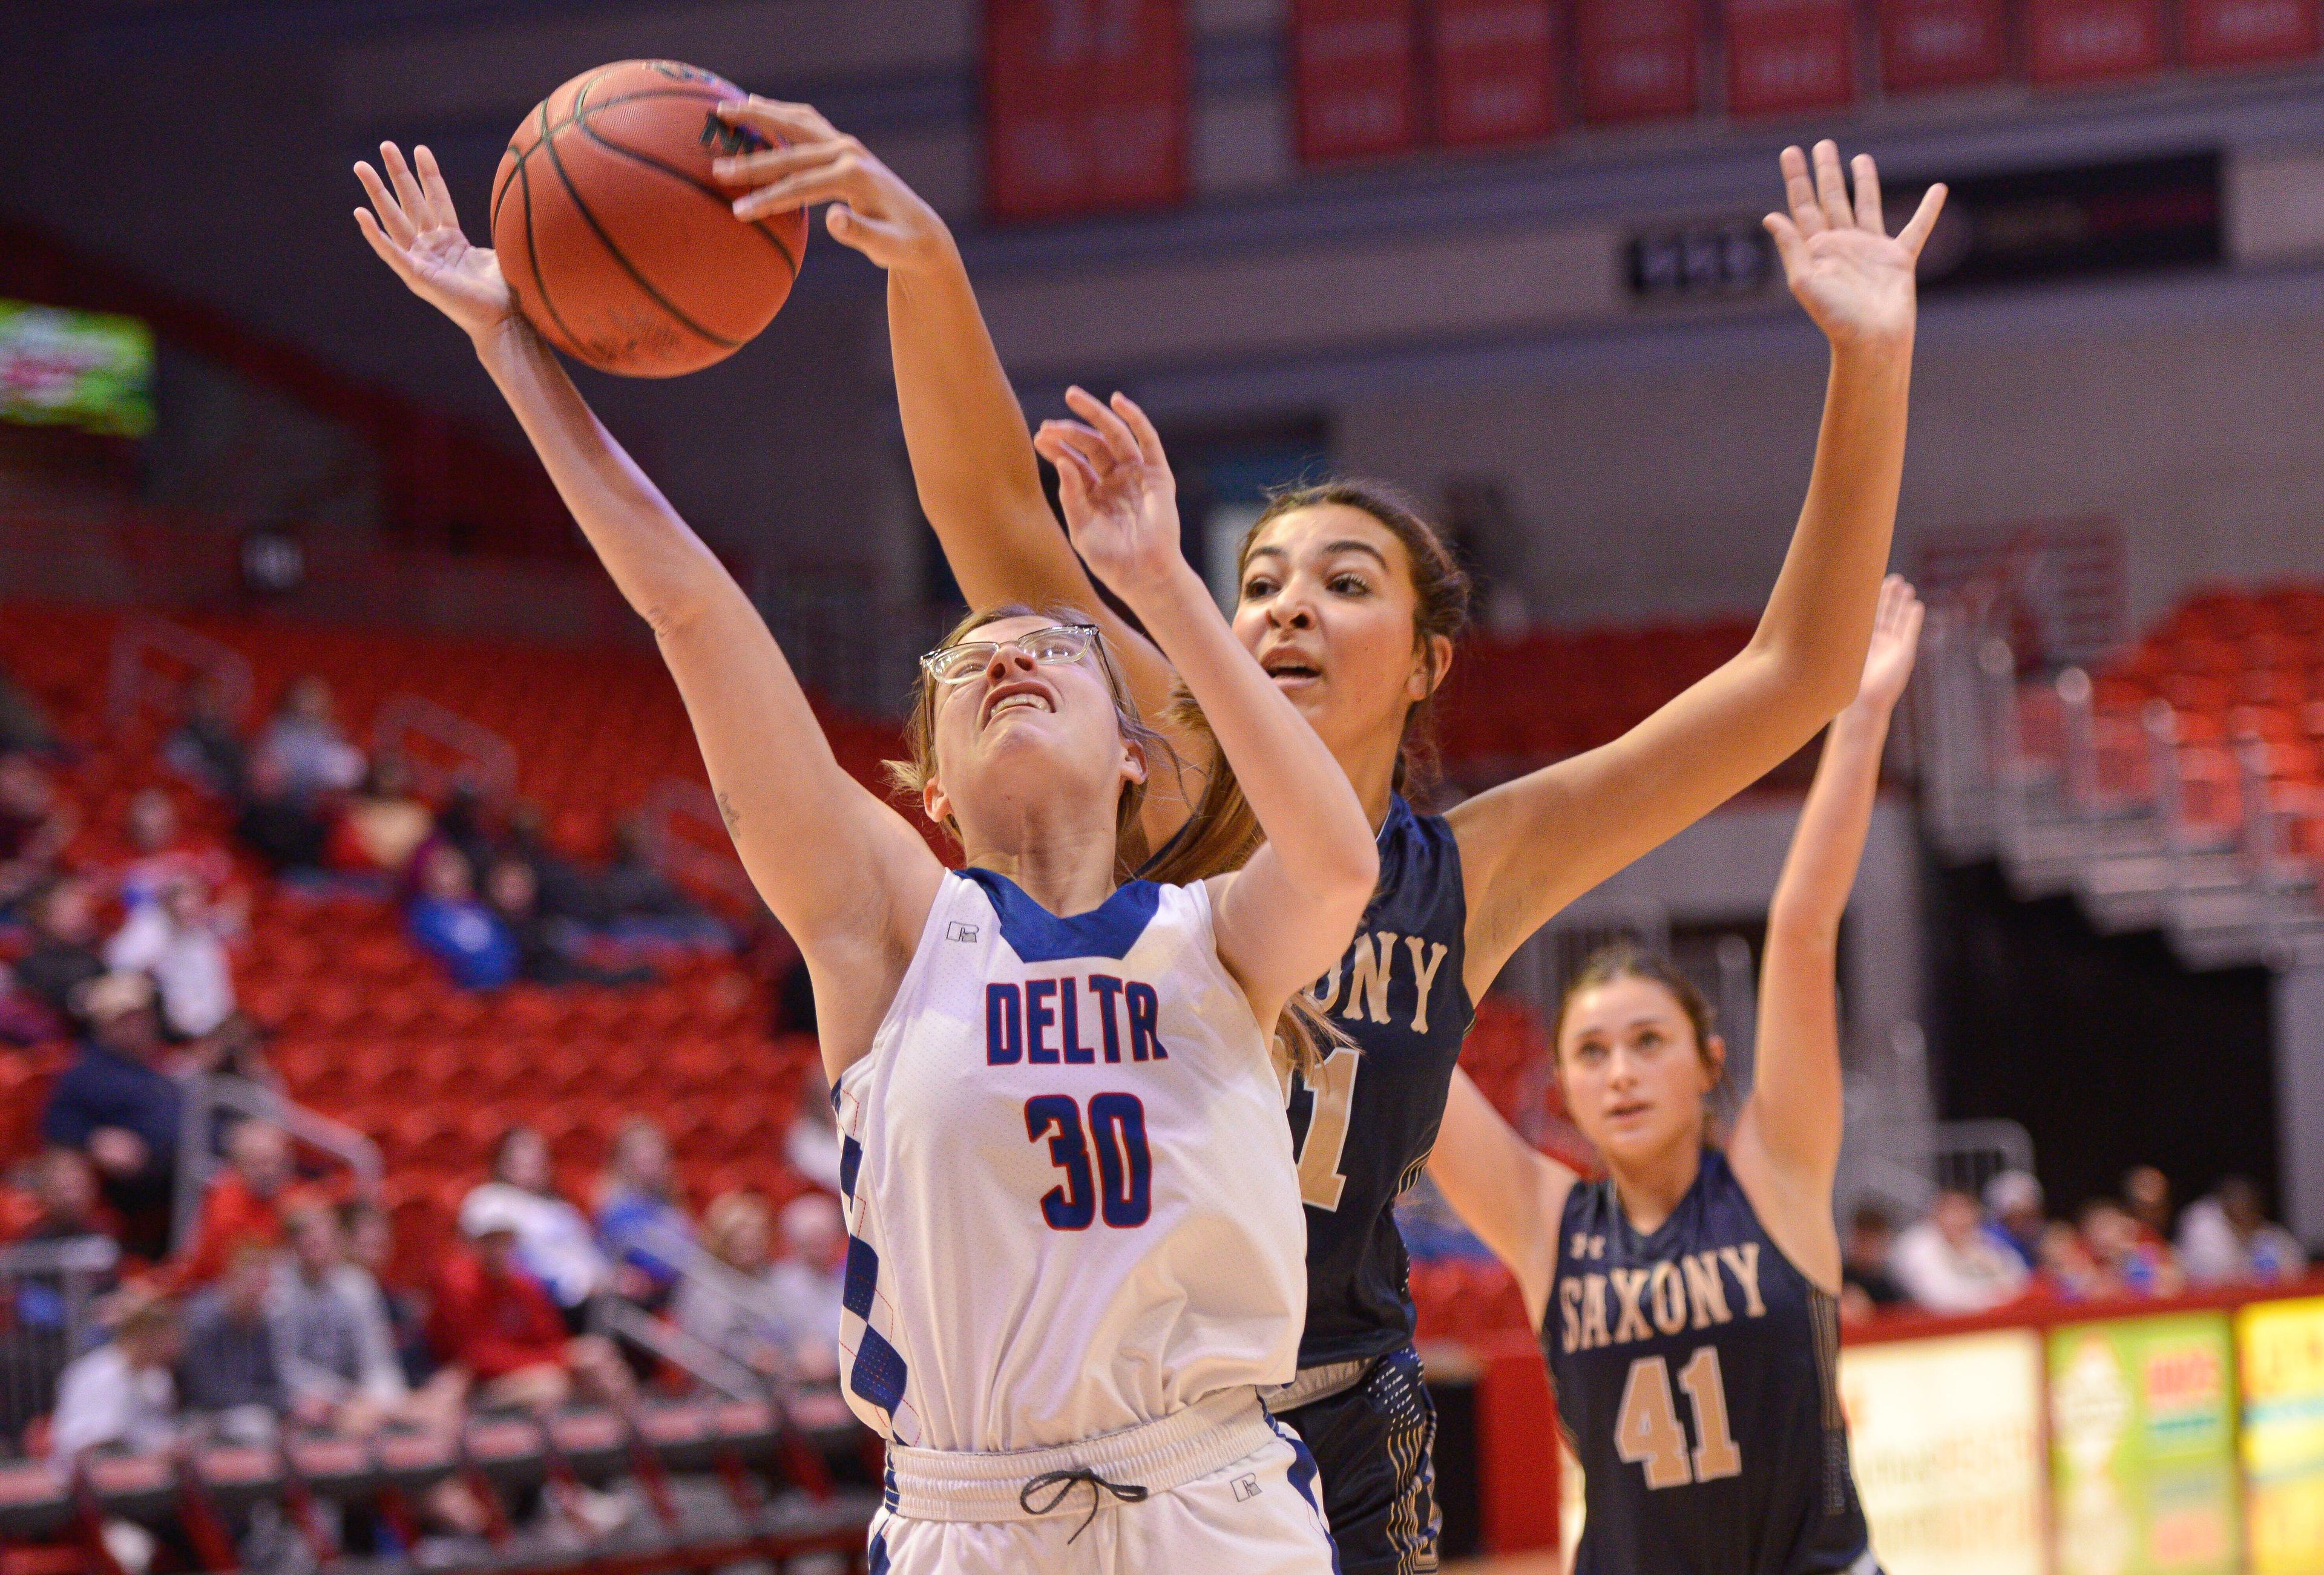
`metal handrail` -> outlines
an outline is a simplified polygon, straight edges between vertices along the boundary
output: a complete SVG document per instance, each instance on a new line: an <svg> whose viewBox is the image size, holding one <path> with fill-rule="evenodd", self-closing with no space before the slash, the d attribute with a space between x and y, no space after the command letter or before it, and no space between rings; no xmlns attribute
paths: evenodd
<svg viewBox="0 0 2324 1575"><path fill-rule="evenodd" d="M222 1163L214 1153L215 1117L221 1110L273 1122L297 1141L337 1157L355 1172L364 1197L376 1199L384 1174L379 1147L361 1131L288 1100L277 1090L227 1074L203 1074L185 1085L172 1216L171 1250L182 1250L197 1230L208 1184Z"/></svg>
<svg viewBox="0 0 2324 1575"><path fill-rule="evenodd" d="M374 720L373 738L374 755L402 755L423 790L438 797L456 779L466 774L486 797L498 802L513 796L518 776L518 755L512 745L497 732L421 695L400 692L383 700ZM429 738L462 757L462 766L449 771L401 748L408 733Z"/></svg>
<svg viewBox="0 0 2324 1575"><path fill-rule="evenodd" d="M182 681L163 678L149 670L147 657L160 653L220 679L228 721L238 727L245 719L254 695L253 670L247 659L229 646L157 617L139 616L124 620L113 639L109 667L107 714L117 724L134 714L143 703L176 703L182 690Z"/></svg>

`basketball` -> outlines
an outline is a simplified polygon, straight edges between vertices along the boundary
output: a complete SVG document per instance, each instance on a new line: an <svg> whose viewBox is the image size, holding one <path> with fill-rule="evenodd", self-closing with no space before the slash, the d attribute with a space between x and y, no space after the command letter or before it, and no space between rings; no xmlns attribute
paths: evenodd
<svg viewBox="0 0 2324 1575"><path fill-rule="evenodd" d="M747 224L733 216L733 192L713 180L713 160L769 146L755 131L719 120L715 106L744 97L739 88L712 73L672 60L630 60L596 68L567 81L530 113L512 138L493 184L490 226L503 272L526 318L557 348L595 368L628 376L669 377L696 371L726 358L763 329L785 302L796 278L808 231L803 208Z"/></svg>

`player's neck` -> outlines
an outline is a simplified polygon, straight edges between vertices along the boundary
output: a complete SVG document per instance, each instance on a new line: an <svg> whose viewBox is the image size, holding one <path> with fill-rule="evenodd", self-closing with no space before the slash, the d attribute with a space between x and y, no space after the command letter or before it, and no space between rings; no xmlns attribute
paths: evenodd
<svg viewBox="0 0 2324 1575"><path fill-rule="evenodd" d="M1699 1135L1671 1146L1667 1150L1635 1164L1609 1165L1609 1171L1625 1217L1640 1234L1651 1234L1670 1218L1694 1184L1702 1165L1702 1142Z"/></svg>
<svg viewBox="0 0 2324 1575"><path fill-rule="evenodd" d="M1007 877L1044 908L1063 917L1087 912L1102 905L1120 885L1116 878L1117 834L1110 819L1103 826L1058 824L1035 812L1001 834L987 837L971 836L964 843L965 862Z"/></svg>

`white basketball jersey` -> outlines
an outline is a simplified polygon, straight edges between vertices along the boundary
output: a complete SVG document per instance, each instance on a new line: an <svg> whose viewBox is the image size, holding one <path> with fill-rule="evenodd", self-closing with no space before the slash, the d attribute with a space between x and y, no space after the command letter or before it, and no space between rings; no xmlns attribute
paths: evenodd
<svg viewBox="0 0 2324 1575"><path fill-rule="evenodd" d="M1305 1303L1305 1222L1282 1092L1246 997L1218 959L1207 890L1134 881L1091 913L1059 919L1001 875L972 869L945 877L911 964L865 1058L844 1072L836 1089L850 1239L840 1359L848 1403L867 1423L901 1444L947 1451L1005 1451L1060 1445L1159 1419L1225 1387L1278 1384L1293 1377Z"/></svg>

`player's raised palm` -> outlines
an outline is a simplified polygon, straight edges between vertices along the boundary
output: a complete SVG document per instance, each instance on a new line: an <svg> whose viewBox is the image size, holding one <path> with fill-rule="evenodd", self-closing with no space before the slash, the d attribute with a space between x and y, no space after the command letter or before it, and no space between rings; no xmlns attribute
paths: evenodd
<svg viewBox="0 0 2324 1575"><path fill-rule="evenodd" d="M364 238L406 284L475 337L513 318L514 302L493 250L470 244L460 226L451 197L432 153L424 145L414 149L415 173L394 143L384 143L381 149L387 181L366 162L358 161L354 169L372 202L373 209L357 208L355 216Z"/></svg>
<svg viewBox="0 0 2324 1575"><path fill-rule="evenodd" d="M1868 154L1854 160L1855 190L1851 198L1836 144L1828 140L1816 144L1812 161L1795 145L1781 155L1789 213L1769 214L1764 223L1779 248L1788 285L1809 316L1836 345L1888 344L1910 338L1916 312L1915 270L1920 253L1944 203L1946 188L1932 185L1911 220L1895 238L1886 235L1877 166Z"/></svg>
<svg viewBox="0 0 2324 1575"><path fill-rule="evenodd" d="M1860 707L1891 709L1901 697L1914 669L1924 609L1913 586L1903 576L1891 575L1884 583L1876 612L1876 621L1856 703Z"/></svg>
<svg viewBox="0 0 2324 1575"><path fill-rule="evenodd" d="M1134 598L1142 588L1163 585L1183 565L1174 479L1152 422L1129 397L1117 391L1109 406L1077 387L1068 390L1065 400L1083 421L1047 421L1035 438L1035 447L1058 468L1061 495L1072 543L1093 574L1123 596Z"/></svg>

